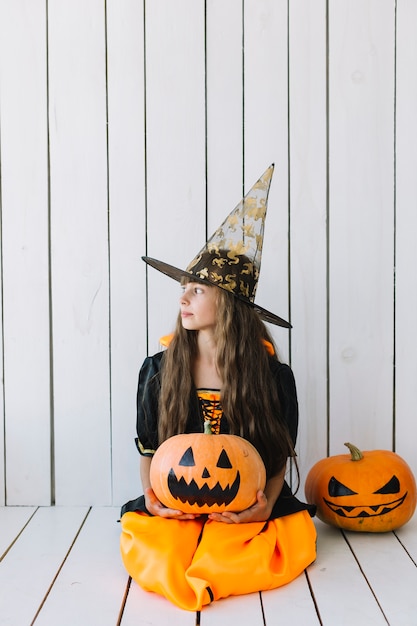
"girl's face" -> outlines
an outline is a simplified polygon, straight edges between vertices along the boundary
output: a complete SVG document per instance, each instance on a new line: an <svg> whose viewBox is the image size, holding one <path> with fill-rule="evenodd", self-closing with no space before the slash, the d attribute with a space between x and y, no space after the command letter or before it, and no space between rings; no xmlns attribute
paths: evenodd
<svg viewBox="0 0 417 626"><path fill-rule="evenodd" d="M197 283L189 282L181 286L182 292L180 299L180 311L183 327L187 330L214 330L217 320L217 288Z"/></svg>

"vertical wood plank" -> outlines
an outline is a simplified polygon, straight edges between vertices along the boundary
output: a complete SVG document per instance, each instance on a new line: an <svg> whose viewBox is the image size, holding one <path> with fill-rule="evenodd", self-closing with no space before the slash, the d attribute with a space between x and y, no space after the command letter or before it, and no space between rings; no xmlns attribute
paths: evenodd
<svg viewBox="0 0 417 626"><path fill-rule="evenodd" d="M48 185L46 91L46 25L45 4L37 0L33 2L0 3L0 63L1 91L0 95L3 268L4 359L5 407L6 418L5 429L6 503L11 504L50 504L50 382L49 337L48 231Z"/></svg>
<svg viewBox="0 0 417 626"><path fill-rule="evenodd" d="M243 25L242 0L230 0L226 3L222 0L208 0L206 14L206 99L207 121L207 238L211 235L241 200L243 189L243 80L242 29ZM204 243L206 233L203 233L200 248ZM196 247L195 254L200 249Z"/></svg>
<svg viewBox="0 0 417 626"><path fill-rule="evenodd" d="M56 501L60 504L109 504L111 496L111 452L109 396L109 300L106 105L105 20L103 0L52 1L48 2L50 107L49 112L51 156L53 332Z"/></svg>
<svg viewBox="0 0 417 626"><path fill-rule="evenodd" d="M289 317L288 214L288 101L287 44L288 40L287 23L287 0L244 0L244 41L245 47L244 70L244 143L245 185L246 191L272 162L276 165L270 191L265 229L262 265L256 300L260 305L286 319ZM287 330L274 326L269 327L277 343L282 361L289 362L289 334Z"/></svg>
<svg viewBox="0 0 417 626"><path fill-rule="evenodd" d="M330 447L333 452L340 452L345 441L351 441L364 449L392 447L393 363L393 229L394 47L394 3L390 0L376 1L331 2L329 20L330 53L329 62L329 88L330 110L329 126L330 252Z"/></svg>
<svg viewBox="0 0 417 626"><path fill-rule="evenodd" d="M146 27L147 177L147 251L149 255L181 268L185 267L198 251L205 241L205 119L204 78L204 4L193 0L156 0L146 5ZM178 310L179 287L177 283L149 267L148 315L149 319L149 353L157 352L159 345L159 337L172 330Z"/></svg>
<svg viewBox="0 0 417 626"><path fill-rule="evenodd" d="M3 289L0 289L0 304L2 315L1 313L0 352L0 436L0 506L4 506L6 501L5 464L5 422L4 399L4 369L3 365L4 361L4 350L3 341L4 329L3 306ZM0 279L3 284L3 270L2 237L0 236L0 255L1 260L0 271ZM1 107L0 105L0 168L1 166ZM1 101L1 86L0 88L0 103ZM1 189L0 191L0 204L1 202Z"/></svg>
<svg viewBox="0 0 417 626"><path fill-rule="evenodd" d="M4 438L5 428L4 395L4 381L3 354L3 316L1 319L0 348L0 378L1 382L0 387L0 506L4 506L6 498L5 469L5 442ZM3 300L2 295L0 295L0 306L2 311L2 304ZM0 255L1 253L1 241L0 243Z"/></svg>
<svg viewBox="0 0 417 626"><path fill-rule="evenodd" d="M122 504L140 493L139 464L138 454L134 444L135 428L135 403L138 369L146 353L146 303L145 266L140 257L145 253L146 227L145 221L144 108L144 44L143 1L127 0L122 4L116 0L107 1L108 81L109 133L109 186L111 301L111 377L113 500L114 504Z"/></svg>
<svg viewBox="0 0 417 626"><path fill-rule="evenodd" d="M417 458L415 452L415 407L417 403L417 373L415 327L417 316L417 285L414 274L417 263L417 182L415 172L415 165L417 158L417 77L415 72L410 70L415 66L417 55L417 4L411 1L403 1L397 5L397 35L396 152L396 430L395 435L396 451L405 458L417 477Z"/></svg>
<svg viewBox="0 0 417 626"><path fill-rule="evenodd" d="M293 327L292 336L292 365L296 376L300 416L299 434L297 448L299 468L303 479L311 466L327 453L327 361L326 260L327 250L326 227L326 162L327 158L326 137L326 1L318 2L311 0L298 0L290 4L289 23L289 53L290 73L289 77L290 135L291 276L291 311Z"/></svg>

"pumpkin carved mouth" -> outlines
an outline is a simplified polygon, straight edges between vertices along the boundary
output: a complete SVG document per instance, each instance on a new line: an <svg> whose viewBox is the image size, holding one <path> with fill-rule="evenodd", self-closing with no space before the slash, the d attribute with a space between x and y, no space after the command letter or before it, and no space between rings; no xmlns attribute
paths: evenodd
<svg viewBox="0 0 417 626"><path fill-rule="evenodd" d="M183 503L187 503L191 505L203 506L228 505L234 500L238 493L240 485L240 472L237 471L236 477L232 484L223 488L218 481L211 489L206 482L200 487L193 478L188 484L182 476L179 480L172 468L169 472L167 482L168 488L172 496Z"/></svg>
<svg viewBox="0 0 417 626"><path fill-rule="evenodd" d="M391 502L387 503L372 505L365 505L349 506L337 504L323 498L324 502L332 511L334 513L342 517L351 518L363 518L379 516L390 512L402 505L407 495L407 491L402 497Z"/></svg>

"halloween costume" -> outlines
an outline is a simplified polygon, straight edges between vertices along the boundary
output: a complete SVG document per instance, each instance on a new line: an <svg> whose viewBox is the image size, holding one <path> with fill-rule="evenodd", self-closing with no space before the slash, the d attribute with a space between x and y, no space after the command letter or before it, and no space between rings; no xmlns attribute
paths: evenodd
<svg viewBox="0 0 417 626"><path fill-rule="evenodd" d="M221 597L274 588L290 582L304 570L315 558L315 529L310 516L314 514L316 508L301 502L292 494L289 485L285 484L273 508L270 518L267 522L232 525L203 519L183 521L150 516L146 509L143 495L122 507L122 528L121 547L124 564L130 575L145 589L160 593L182 608L190 610L200 610L203 605ZM164 352L146 358L140 372L137 399L137 448L141 454L151 457L156 447L157 407L160 384L160 368ZM282 413L295 445L298 421L298 410L294 379L290 367L270 357L269 361L280 400ZM205 415L204 402L218 400L216 392L202 393L200 401L197 389L190 395L190 409L186 432L202 432ZM218 407L215 407L214 419L221 433L228 433L227 420L223 417L219 423Z"/></svg>
<svg viewBox="0 0 417 626"><path fill-rule="evenodd" d="M316 531L311 517L316 509L296 499L285 482L268 521L234 524L229 524L208 519L204 516L190 520L168 519L148 514L143 496L124 505L121 514L121 554L127 571L143 588L161 594L183 609L196 610L219 598L275 588L294 580L315 558ZM184 276L224 289L256 310L262 319L281 326L290 327L288 322L253 303L259 273L266 204L273 169L271 165L184 271L146 256L147 263L178 281ZM137 448L141 455L152 456L158 445L157 427L161 369L164 351L145 359L140 371L137 396ZM298 410L295 384L291 369L277 360L270 344L264 346L269 353L269 366L280 404L279 419L284 421L295 445L298 423ZM227 416L222 414L220 393L215 390L191 390L185 433L203 432L204 420L209 420L214 431L228 433Z"/></svg>

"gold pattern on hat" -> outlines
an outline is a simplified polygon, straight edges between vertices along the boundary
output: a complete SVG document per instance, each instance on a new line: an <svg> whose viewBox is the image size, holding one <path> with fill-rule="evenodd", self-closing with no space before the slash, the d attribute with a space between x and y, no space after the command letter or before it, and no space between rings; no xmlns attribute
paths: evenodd
<svg viewBox="0 0 417 626"><path fill-rule="evenodd" d="M208 280L216 285L233 293L250 302L254 301L261 263L265 219L266 215L268 193L274 167L270 166L263 175L214 233L193 260L188 264L186 271L203 280Z"/></svg>

